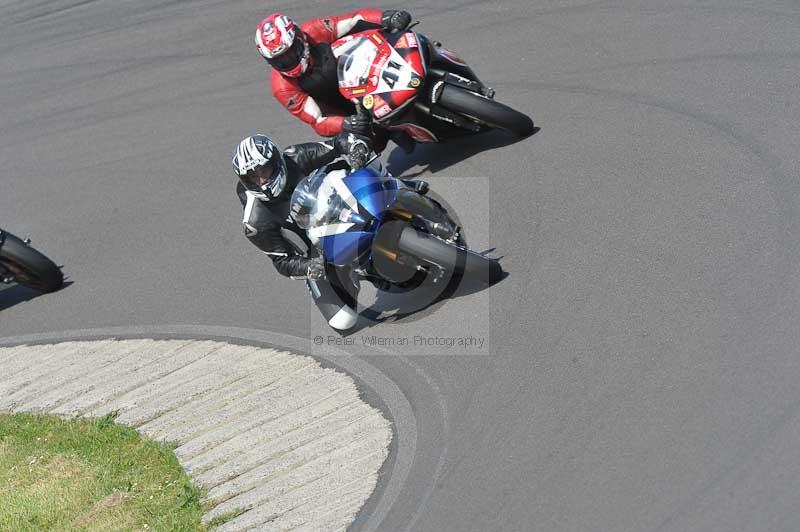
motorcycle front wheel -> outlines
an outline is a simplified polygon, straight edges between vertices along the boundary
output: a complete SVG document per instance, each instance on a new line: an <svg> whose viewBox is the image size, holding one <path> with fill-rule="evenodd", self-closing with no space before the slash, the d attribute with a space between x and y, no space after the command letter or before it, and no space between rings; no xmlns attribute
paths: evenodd
<svg viewBox="0 0 800 532"><path fill-rule="evenodd" d="M476 93L451 85L445 85L437 103L448 109L475 119L493 128L508 131L520 137L524 137L533 133L534 127L532 119L526 115L506 105Z"/></svg>
<svg viewBox="0 0 800 532"><path fill-rule="evenodd" d="M13 276L17 283L42 292L51 292L63 287L63 275L60 269L48 258L12 234L4 233L4 240L0 249L0 269L8 270Z"/></svg>
<svg viewBox="0 0 800 532"><path fill-rule="evenodd" d="M484 256L466 248L460 247L431 235L420 231L408 225L401 233L397 246L399 250L424 262L438 266L448 273L488 284L492 284L502 279L503 271L499 261Z"/></svg>

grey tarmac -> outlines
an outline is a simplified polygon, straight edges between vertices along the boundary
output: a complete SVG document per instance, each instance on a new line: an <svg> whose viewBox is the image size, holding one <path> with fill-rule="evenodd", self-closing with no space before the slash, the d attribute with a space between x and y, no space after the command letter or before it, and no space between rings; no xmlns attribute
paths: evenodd
<svg viewBox="0 0 800 532"><path fill-rule="evenodd" d="M675 3L652 0L418 1L377 6L407 8L421 23L417 29L458 52L497 93L497 99L529 113L542 131L516 144L497 134L382 156L394 172L423 178L453 207L476 249L495 248L510 276L489 290L445 301L405 318L386 321L360 333L385 337L485 337L479 352L397 346L313 345L314 335L327 334L302 284L282 279L242 235L229 155L237 142L255 131L269 132L281 146L314 139L313 133L278 106L269 93L267 68L252 46L254 25L270 8L302 20L357 7L347 2L165 1L126 2L65 0L46 2L16 1L0 4L0 226L31 239L61 265L73 285L43 298L12 286L0 292L0 337L8 339L89 329L169 327L193 331L189 338L252 336L293 351L348 365L370 403L384 410L397 429L386 468L350 530L432 531L795 531L799 529L800 427L800 326L800 129L800 5L790 0L715 0ZM7 354L16 401L36 400L19 392L24 363ZM100 392L80 408L90 408L106 394Z"/></svg>

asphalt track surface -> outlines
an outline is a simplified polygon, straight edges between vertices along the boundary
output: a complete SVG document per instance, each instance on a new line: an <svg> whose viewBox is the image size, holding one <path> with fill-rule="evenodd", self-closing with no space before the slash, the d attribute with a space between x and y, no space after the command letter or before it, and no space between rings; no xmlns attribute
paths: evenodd
<svg viewBox="0 0 800 532"><path fill-rule="evenodd" d="M487 291L447 301L410 317L368 328L383 337L486 333L486 353L475 356L385 346L376 357L359 345L336 347L356 355L346 363L377 374L374 398L399 390L408 407L397 428L393 467L353 528L398 531L585 531L791 531L800 529L800 410L800 275L798 155L800 142L800 7L793 1L446 2L437 0L405 4L423 23L418 29L460 53L498 93L498 99L530 113L542 131L516 144L497 136L391 156L393 170L424 175L455 209L475 245L496 247L510 276ZM268 131L282 144L312 139L311 130L291 118L268 95L266 67L253 49L252 32L266 5L255 1L21 1L0 3L0 226L26 236L62 264L73 285L43 298L14 287L0 293L0 335L6 338L90 328L176 326L256 330L266 338L309 339L319 324L302 285L279 278L243 237L228 157L237 140L257 130ZM357 7L345 2L270 3L300 19Z"/></svg>

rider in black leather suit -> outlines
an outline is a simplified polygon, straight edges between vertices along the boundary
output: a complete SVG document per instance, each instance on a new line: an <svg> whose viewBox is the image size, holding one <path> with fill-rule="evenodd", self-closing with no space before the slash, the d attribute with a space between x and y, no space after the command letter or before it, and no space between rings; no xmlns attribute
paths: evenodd
<svg viewBox="0 0 800 532"><path fill-rule="evenodd" d="M282 151L265 135L254 135L243 140L238 146L233 158L234 171L239 178L237 193L244 208L243 224L245 234L250 241L271 258L279 274L296 279L306 279L314 301L330 326L342 333L356 326L358 283L349 270L326 266L307 237L305 231L296 225L290 214L291 196L298 183L309 174L343 156L360 158L362 165L369 149L367 139L346 133L322 142L312 142L293 145ZM425 181L405 181L407 185L423 194L428 190ZM295 243L287 237L289 232L295 233Z"/></svg>

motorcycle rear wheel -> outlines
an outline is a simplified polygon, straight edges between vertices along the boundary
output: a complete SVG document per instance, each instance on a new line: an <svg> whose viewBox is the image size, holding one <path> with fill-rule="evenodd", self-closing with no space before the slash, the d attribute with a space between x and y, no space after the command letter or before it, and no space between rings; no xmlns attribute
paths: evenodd
<svg viewBox="0 0 800 532"><path fill-rule="evenodd" d="M60 269L48 258L12 234L4 233L4 241L0 250L0 267L9 270L17 283L42 292L51 292L63 287L63 275Z"/></svg>
<svg viewBox="0 0 800 532"><path fill-rule="evenodd" d="M451 85L445 85L437 103L448 109L475 119L493 128L505 130L521 137L527 136L533 133L534 127L532 119L526 115L504 104L465 89Z"/></svg>

